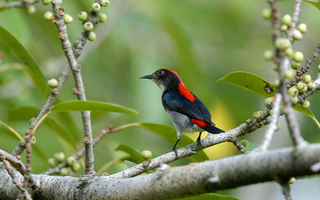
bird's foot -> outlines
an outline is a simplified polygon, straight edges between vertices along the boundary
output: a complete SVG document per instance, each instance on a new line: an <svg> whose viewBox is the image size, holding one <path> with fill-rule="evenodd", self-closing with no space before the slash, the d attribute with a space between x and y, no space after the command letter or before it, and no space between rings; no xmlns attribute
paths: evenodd
<svg viewBox="0 0 320 200"><path fill-rule="evenodd" d="M178 156L176 146L174 146L172 150L172 152L173 150L175 154L178 159Z"/></svg>
<svg viewBox="0 0 320 200"><path fill-rule="evenodd" d="M196 141L197 143L201 148L202 150L203 148L203 147L200 139L199 139Z"/></svg>

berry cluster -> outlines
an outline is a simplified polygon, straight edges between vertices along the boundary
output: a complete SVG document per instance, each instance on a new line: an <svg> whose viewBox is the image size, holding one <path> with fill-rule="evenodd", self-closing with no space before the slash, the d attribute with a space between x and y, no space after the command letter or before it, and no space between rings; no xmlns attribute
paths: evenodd
<svg viewBox="0 0 320 200"><path fill-rule="evenodd" d="M79 162L77 162L76 158L72 156L69 156L66 161L69 168L67 167L63 167L60 169L60 173L62 176L66 176L68 175L70 171L69 172L70 168L73 172L75 172L79 171L80 167L81 167ZM56 154L55 152L54 158L49 158L48 161L49 166L52 168L56 167L58 163L61 163L65 161L65 154L62 152L57 152Z"/></svg>

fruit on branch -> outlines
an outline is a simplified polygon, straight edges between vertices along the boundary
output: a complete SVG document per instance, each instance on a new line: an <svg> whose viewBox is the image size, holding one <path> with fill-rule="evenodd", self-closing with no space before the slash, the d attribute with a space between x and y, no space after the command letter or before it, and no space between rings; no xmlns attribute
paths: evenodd
<svg viewBox="0 0 320 200"><path fill-rule="evenodd" d="M36 139L34 135L31 139L31 141L30 141L32 145L36 144Z"/></svg>
<svg viewBox="0 0 320 200"><path fill-rule="evenodd" d="M307 100L304 100L301 106L303 108L309 108L310 104L311 103Z"/></svg>
<svg viewBox="0 0 320 200"><path fill-rule="evenodd" d="M290 15L287 14L283 16L281 20L281 23L290 27L292 23L292 20Z"/></svg>
<svg viewBox="0 0 320 200"><path fill-rule="evenodd" d="M92 6L92 11L95 12L99 12L101 9L101 5L98 3L93 3Z"/></svg>
<svg viewBox="0 0 320 200"><path fill-rule="evenodd" d="M288 30L288 26L283 24L283 25L280 26L280 31L284 32Z"/></svg>
<svg viewBox="0 0 320 200"><path fill-rule="evenodd" d="M291 97L291 104L295 105L298 101L298 97L296 95L295 97Z"/></svg>
<svg viewBox="0 0 320 200"><path fill-rule="evenodd" d="M297 85L297 89L298 89L300 93L305 93L308 89L307 85L304 83L303 82L299 82Z"/></svg>
<svg viewBox="0 0 320 200"><path fill-rule="evenodd" d="M241 140L240 143L246 148L249 144L250 142L249 141L244 139L245 140Z"/></svg>
<svg viewBox="0 0 320 200"><path fill-rule="evenodd" d="M293 61L291 64L291 68L296 70L300 68L301 63Z"/></svg>
<svg viewBox="0 0 320 200"><path fill-rule="evenodd" d="M81 11L78 15L78 19L82 21L86 21L88 19L88 15L85 11Z"/></svg>
<svg viewBox="0 0 320 200"><path fill-rule="evenodd" d="M303 37L302 33L298 30L294 30L293 33L293 35L292 36L294 40L301 40Z"/></svg>
<svg viewBox="0 0 320 200"><path fill-rule="evenodd" d="M80 167L81 167L79 162L75 162L77 163L73 163L75 164L71 166L72 171L75 172L79 171Z"/></svg>
<svg viewBox="0 0 320 200"><path fill-rule="evenodd" d="M87 31L92 31L94 26L93 25L91 22L86 22L83 26L84 30Z"/></svg>
<svg viewBox="0 0 320 200"><path fill-rule="evenodd" d="M276 80L274 83L274 86L278 87L280 84L280 80Z"/></svg>
<svg viewBox="0 0 320 200"><path fill-rule="evenodd" d="M305 23L301 23L297 28L301 33L306 33L307 31L307 25Z"/></svg>
<svg viewBox="0 0 320 200"><path fill-rule="evenodd" d="M274 71L278 71L278 64L274 64L273 69Z"/></svg>
<svg viewBox="0 0 320 200"><path fill-rule="evenodd" d="M292 87L288 90L289 95L293 97L297 96L298 92L298 89L294 86Z"/></svg>
<svg viewBox="0 0 320 200"><path fill-rule="evenodd" d="M289 47L290 48L287 48L284 52L285 55L289 57L292 57L294 53L293 49Z"/></svg>
<svg viewBox="0 0 320 200"><path fill-rule="evenodd" d="M289 70L286 70L285 74L285 78L289 80L293 80L295 76L295 71L291 69L287 69Z"/></svg>
<svg viewBox="0 0 320 200"><path fill-rule="evenodd" d="M293 60L296 62L301 62L304 58L303 53L302 53L298 51L299 52L295 52L293 55Z"/></svg>
<svg viewBox="0 0 320 200"><path fill-rule="evenodd" d="M57 163L56 159L53 158L49 158L47 162L51 168L54 168L57 164Z"/></svg>
<svg viewBox="0 0 320 200"><path fill-rule="evenodd" d="M65 24L68 24L72 22L73 21L73 17L71 15L67 14L66 13L63 17Z"/></svg>
<svg viewBox="0 0 320 200"><path fill-rule="evenodd" d="M309 75L304 75L302 79L305 84L306 84L310 83L311 79L311 76Z"/></svg>
<svg viewBox="0 0 320 200"><path fill-rule="evenodd" d="M60 169L60 174L63 176L67 176L69 173L69 169L66 167Z"/></svg>
<svg viewBox="0 0 320 200"><path fill-rule="evenodd" d="M47 21L54 19L54 14L50 11L46 11L44 14L44 19L49 20Z"/></svg>
<svg viewBox="0 0 320 200"><path fill-rule="evenodd" d="M149 150L144 150L141 154L142 156L146 161L150 159L152 155L152 152Z"/></svg>
<svg viewBox="0 0 320 200"><path fill-rule="evenodd" d="M109 6L110 1L108 0L102 0L101 3L102 6L105 7ZM271 14L270 15L271 17Z"/></svg>
<svg viewBox="0 0 320 200"><path fill-rule="evenodd" d="M68 166L73 166L76 162L76 161L75 157L71 156L67 158L67 162Z"/></svg>
<svg viewBox="0 0 320 200"><path fill-rule="evenodd" d="M283 38L278 38L275 42L275 47L280 50L283 50L289 48L291 46L291 42L287 39Z"/></svg>
<svg viewBox="0 0 320 200"><path fill-rule="evenodd" d="M51 0L42 0L42 3L45 5L47 5L51 3L53 1Z"/></svg>
<svg viewBox="0 0 320 200"><path fill-rule="evenodd" d="M275 131L279 131L281 129L281 125L278 121L277 124L277 130Z"/></svg>
<svg viewBox="0 0 320 200"><path fill-rule="evenodd" d="M58 83L56 79L50 79L49 81L48 79L47 85L52 88L56 88Z"/></svg>
<svg viewBox="0 0 320 200"><path fill-rule="evenodd" d="M259 119L261 117L261 113L258 111L257 111L253 113L253 117L256 119Z"/></svg>
<svg viewBox="0 0 320 200"><path fill-rule="evenodd" d="M36 11L36 9L34 5L29 5L27 8L27 13L30 14L34 14Z"/></svg>
<svg viewBox="0 0 320 200"><path fill-rule="evenodd" d="M89 36L88 37L89 42L90 41L94 41L96 38L96 34L95 33L91 31Z"/></svg>
<svg viewBox="0 0 320 200"><path fill-rule="evenodd" d="M291 177L289 181L288 180L288 184L292 184L295 183L296 180L295 177Z"/></svg>
<svg viewBox="0 0 320 200"><path fill-rule="evenodd" d="M316 85L314 81L312 79L307 85L308 89L314 89Z"/></svg>
<svg viewBox="0 0 320 200"><path fill-rule="evenodd" d="M54 156L57 161L61 163L62 162L63 162L65 158L65 154L62 152L57 152L57 154L56 152Z"/></svg>
<svg viewBox="0 0 320 200"><path fill-rule="evenodd" d="M107 19L107 17L104 13L100 13L98 17L100 23L104 23Z"/></svg>
<svg viewBox="0 0 320 200"><path fill-rule="evenodd" d="M264 52L263 56L266 61L272 61L274 57L274 55L273 51L269 50L268 50Z"/></svg>
<svg viewBox="0 0 320 200"><path fill-rule="evenodd" d="M274 98L271 97L267 98L264 102L264 104L268 109L271 104L272 106L273 99Z"/></svg>

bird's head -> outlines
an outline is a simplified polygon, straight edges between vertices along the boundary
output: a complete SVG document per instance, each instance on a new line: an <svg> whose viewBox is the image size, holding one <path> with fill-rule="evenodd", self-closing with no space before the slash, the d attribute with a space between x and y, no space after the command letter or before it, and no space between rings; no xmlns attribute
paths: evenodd
<svg viewBox="0 0 320 200"><path fill-rule="evenodd" d="M159 69L150 75L147 75L140 78L141 79L149 79L155 82L161 89L163 91L170 89L171 87L173 88L177 88L179 84L180 84L184 85L181 79L178 74L174 71L169 69L162 68L160 69Z"/></svg>

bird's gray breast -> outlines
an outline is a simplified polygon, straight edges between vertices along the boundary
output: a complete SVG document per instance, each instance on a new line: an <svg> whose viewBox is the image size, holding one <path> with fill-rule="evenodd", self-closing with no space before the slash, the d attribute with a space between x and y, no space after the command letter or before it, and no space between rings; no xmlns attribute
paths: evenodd
<svg viewBox="0 0 320 200"><path fill-rule="evenodd" d="M178 130L182 132L192 133L200 131L204 131L198 126L193 124L189 117L185 115L178 112L172 111L166 109L166 111L168 114L176 130Z"/></svg>

